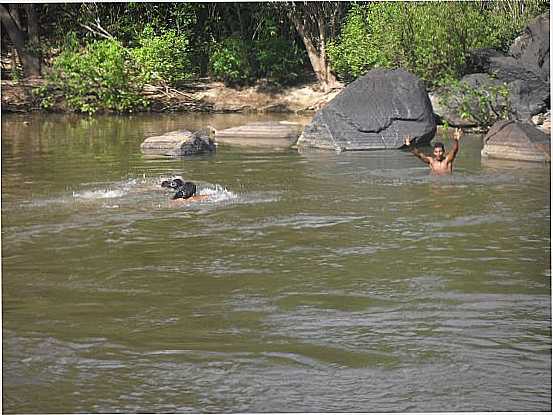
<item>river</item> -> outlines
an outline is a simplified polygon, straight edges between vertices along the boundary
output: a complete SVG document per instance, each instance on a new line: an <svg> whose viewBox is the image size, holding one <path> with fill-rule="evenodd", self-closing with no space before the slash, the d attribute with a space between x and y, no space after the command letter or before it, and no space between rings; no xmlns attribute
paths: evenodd
<svg viewBox="0 0 553 415"><path fill-rule="evenodd" d="M551 411L551 350L550 165L481 162L482 136L464 135L453 176L432 177L422 162L404 151L348 152L304 152L220 146L214 155L182 159L144 158L138 147L145 137L182 128L193 130L209 124L221 129L254 120L291 119L295 117L191 114L80 117L63 115L2 114L2 293L3 407L4 413L193 412L393 412L472 411ZM169 202L170 193L158 186L162 179L176 176L194 180L207 200L176 207Z"/></svg>

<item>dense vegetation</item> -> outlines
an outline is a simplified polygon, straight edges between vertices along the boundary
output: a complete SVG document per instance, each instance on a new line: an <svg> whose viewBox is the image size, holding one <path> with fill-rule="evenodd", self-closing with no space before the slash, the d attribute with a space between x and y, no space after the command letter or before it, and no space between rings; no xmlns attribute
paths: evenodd
<svg viewBox="0 0 553 415"><path fill-rule="evenodd" d="M353 5L345 19L341 34L330 46L329 50L333 67L343 79L353 79L375 67L402 67L411 71L430 83L439 83L461 76L465 68L465 61L469 51L474 48L493 48L506 52L514 39L521 31L529 20L547 9L548 3L536 1L528 2L492 1L488 2L444 2L439 4L432 2L378 2L361 5L357 4Z"/></svg>
<svg viewBox="0 0 553 415"><path fill-rule="evenodd" d="M243 85L262 79L281 85L316 78L323 88L330 89L337 79L348 82L376 67L390 68L403 67L413 72L432 85L450 82L463 74L467 54L471 48L488 47L505 50L530 19L548 10L550 2L543 0L481 0L468 2L301 2L225 3L91 3L0 5L3 57L12 56L11 78L41 75L48 81L40 91L45 108L51 105L54 97L61 94L72 110L90 113L100 110L127 112L147 108L148 103L140 93L146 84L176 87L192 79L206 77L230 84Z"/></svg>

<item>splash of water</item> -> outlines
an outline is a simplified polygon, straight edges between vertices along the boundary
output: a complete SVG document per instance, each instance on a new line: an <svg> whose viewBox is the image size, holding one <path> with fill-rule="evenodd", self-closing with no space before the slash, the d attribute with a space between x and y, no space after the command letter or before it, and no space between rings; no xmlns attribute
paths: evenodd
<svg viewBox="0 0 553 415"><path fill-rule="evenodd" d="M100 190L95 190L79 192L73 192L73 197L83 199L100 199L119 198L125 195L127 193L122 189L98 189Z"/></svg>
<svg viewBox="0 0 553 415"><path fill-rule="evenodd" d="M198 194L207 196L209 201L216 202L222 202L234 200L238 198L237 194L231 191L220 185L216 184L216 185L204 187L199 190Z"/></svg>

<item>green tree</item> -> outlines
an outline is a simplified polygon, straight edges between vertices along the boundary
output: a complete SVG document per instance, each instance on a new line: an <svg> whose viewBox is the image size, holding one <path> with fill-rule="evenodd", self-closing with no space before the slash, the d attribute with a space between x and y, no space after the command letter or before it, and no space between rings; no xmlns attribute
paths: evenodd
<svg viewBox="0 0 553 415"><path fill-rule="evenodd" d="M74 41L73 46L65 50L54 60L52 70L47 79L47 86L40 91L46 98L57 91L64 97L68 105L72 110L91 114L100 110L104 111L131 112L146 106L147 102L141 97L140 93L142 86L137 75L136 66L128 52L120 43L114 40L102 40L89 44L80 51ZM43 105L47 105L51 102L46 99Z"/></svg>
<svg viewBox="0 0 553 415"><path fill-rule="evenodd" d="M317 79L325 91L329 90L337 85L337 80L335 75L331 69L331 64L329 59L327 50L328 46L337 35L343 14L346 9L347 3L330 1L310 2L305 1L303 2L288 2L282 4L284 11L296 30L303 42L310 62Z"/></svg>
<svg viewBox="0 0 553 415"><path fill-rule="evenodd" d="M192 75L192 67L189 55L189 44L188 37L184 34L178 35L175 30L170 29L160 35L156 35L152 26L147 25L139 38L139 47L130 50L137 64L142 78L146 83L163 83L175 86L176 82L190 78Z"/></svg>
<svg viewBox="0 0 553 415"><path fill-rule="evenodd" d="M435 83L447 79L460 77L465 69L466 58L472 48L488 47L506 50L511 42L530 19L543 12L546 3L542 0L516 1L454 2L443 1L437 2L373 2L352 7L345 20L339 38L331 44L330 55L332 66L343 79L352 79L375 67L386 67L391 68L402 67L413 72L430 83Z"/></svg>
<svg viewBox="0 0 553 415"><path fill-rule="evenodd" d="M247 42L237 37L229 37L220 42L214 43L210 57L210 65L211 73L216 79L220 79L228 83L239 83L247 81L252 76L252 69L249 54L252 46Z"/></svg>

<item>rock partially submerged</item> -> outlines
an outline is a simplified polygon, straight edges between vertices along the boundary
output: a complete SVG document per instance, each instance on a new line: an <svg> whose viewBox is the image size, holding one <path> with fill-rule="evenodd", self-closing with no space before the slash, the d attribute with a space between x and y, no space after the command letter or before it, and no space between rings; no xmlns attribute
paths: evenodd
<svg viewBox="0 0 553 415"><path fill-rule="evenodd" d="M495 123L484 138L484 146L481 152L482 156L489 158L523 161L541 162L550 161L550 137L542 131L531 124L515 121L500 121Z"/></svg>
<svg viewBox="0 0 553 415"><path fill-rule="evenodd" d="M404 143L404 136L410 135L417 144L429 143L437 130L430 101L423 82L414 75L402 69L392 70L374 69L350 84L323 108L317 112L310 124L305 128L297 143L298 147L311 147L336 150L336 151L394 149L402 147Z"/></svg>
<svg viewBox="0 0 553 415"><path fill-rule="evenodd" d="M169 132L160 136L155 136L147 138L141 145L141 149L144 153L149 155L180 156L187 156L213 152L216 148L215 142L213 138L215 131L213 128L209 127L195 132L191 132L186 129Z"/></svg>
<svg viewBox="0 0 553 415"><path fill-rule="evenodd" d="M287 148L293 145L297 140L303 128L302 124L280 121L282 122L255 122L240 126L216 131L215 138L218 143L237 145L261 147Z"/></svg>

